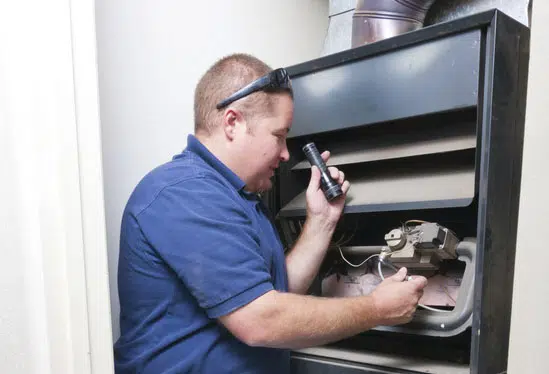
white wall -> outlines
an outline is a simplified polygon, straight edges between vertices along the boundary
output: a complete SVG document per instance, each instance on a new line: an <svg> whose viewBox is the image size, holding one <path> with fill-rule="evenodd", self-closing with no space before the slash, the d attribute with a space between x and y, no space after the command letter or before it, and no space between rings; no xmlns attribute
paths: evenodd
<svg viewBox="0 0 549 374"><path fill-rule="evenodd" d="M531 45L525 131L521 193L514 282L508 372L512 374L529 374L548 373L547 354L549 347L549 295L548 284L549 252L547 242L547 218L549 214L549 169L545 163L549 156L549 149L547 145L549 138L549 102L547 91L549 84L547 69L549 65L549 42L547 38L549 31L549 2L542 0L533 0Z"/></svg>
<svg viewBox="0 0 549 374"><path fill-rule="evenodd" d="M194 86L207 68L222 56L235 52L251 53L274 67L285 66L319 57L328 26L328 0L235 0L199 1L163 0L96 0L96 11L104 175L113 329L114 338L119 335L118 311L119 307L116 283L119 231L122 210L134 186L146 172L180 152L186 146L186 135L193 132L192 106Z"/></svg>
<svg viewBox="0 0 549 374"><path fill-rule="evenodd" d="M19 374L73 374L109 373L112 369L112 344L108 290L106 240L102 197L99 125L95 55L95 38L93 0L68 1L64 0L30 0L23 2L0 2L0 306L0 373Z"/></svg>

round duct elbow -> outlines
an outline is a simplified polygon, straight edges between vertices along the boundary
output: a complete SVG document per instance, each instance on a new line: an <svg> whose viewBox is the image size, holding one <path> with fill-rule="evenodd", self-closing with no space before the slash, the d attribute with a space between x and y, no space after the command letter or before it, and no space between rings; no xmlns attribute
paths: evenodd
<svg viewBox="0 0 549 374"><path fill-rule="evenodd" d="M423 23L427 12L435 0L357 0L357 4L353 15L352 28L352 48L391 37L423 27Z"/></svg>

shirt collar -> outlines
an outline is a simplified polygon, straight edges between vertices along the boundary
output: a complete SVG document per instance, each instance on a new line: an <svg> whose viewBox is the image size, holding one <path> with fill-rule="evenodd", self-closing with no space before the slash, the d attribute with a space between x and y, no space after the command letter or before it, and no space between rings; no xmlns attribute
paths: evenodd
<svg viewBox="0 0 549 374"><path fill-rule="evenodd" d="M186 150L191 152L197 155L218 172L231 183L237 191L242 191L245 186L245 182L223 163L212 153L193 135L189 133L187 140L187 146Z"/></svg>

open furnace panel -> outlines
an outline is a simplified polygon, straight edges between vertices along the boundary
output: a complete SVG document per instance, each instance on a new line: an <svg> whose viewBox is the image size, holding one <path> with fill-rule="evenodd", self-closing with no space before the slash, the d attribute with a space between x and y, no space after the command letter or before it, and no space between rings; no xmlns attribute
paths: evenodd
<svg viewBox="0 0 549 374"><path fill-rule="evenodd" d="M295 162L290 161L281 174L281 194L286 202L279 212L281 229L287 244L291 245L297 240L304 222L305 196L303 189L307 186L310 174L310 166L298 148L311 139L322 149L328 149L334 154L329 163L343 169L352 186L347 197L345 214L339 223L327 258L321 272L315 293L324 296L338 297L369 293L381 281L380 277L395 272L387 266L380 267L379 255L387 255L390 262L399 267L406 266L412 274L421 274L431 279L421 303L429 307L437 307L438 313L418 313L417 323L402 327L387 329L433 336L455 335L471 325L472 303L476 241L475 177L476 119L475 111L466 111L400 122L367 126L324 135L318 134L291 139L290 153L296 157Z"/></svg>
<svg viewBox="0 0 549 374"><path fill-rule="evenodd" d="M344 213L311 293L327 297L341 297L368 293L393 269L378 262L380 255L398 267L405 266L413 273L429 277L429 285L421 302L425 306L409 324L376 329L328 346L294 352L293 369L296 373L319 369L345 373L344 367L381 368L415 368L417 372L452 372L497 373L506 369L521 163L527 61L528 33L526 29L500 12L493 11L424 29L289 68L295 93L294 123L288 141L291 157L276 176L275 187L267 199L277 215L277 226L288 248L297 240L305 218L305 193L311 169L300 148L307 143L315 142L320 151L327 149L333 153L329 163L343 170L351 184Z"/></svg>

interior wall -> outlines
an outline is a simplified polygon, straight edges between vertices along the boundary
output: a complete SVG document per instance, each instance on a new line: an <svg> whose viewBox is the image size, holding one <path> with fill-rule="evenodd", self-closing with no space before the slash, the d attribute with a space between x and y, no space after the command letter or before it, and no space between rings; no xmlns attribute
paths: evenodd
<svg viewBox="0 0 549 374"><path fill-rule="evenodd" d="M178 0L96 0L96 22L98 49L98 62L105 196L113 333L115 340L119 334L119 307L116 276L117 272L119 228L123 208L133 188L143 175L160 163L167 161L186 146L186 135L193 130L192 102L195 84L208 67L221 57L234 52L251 53L274 67L287 66L320 56L328 25L328 0L286 0L270 1L264 0L200 1L186 2Z"/></svg>
<svg viewBox="0 0 549 374"><path fill-rule="evenodd" d="M107 374L112 371L112 355L106 272L106 252L101 189L99 127L97 103L93 0L68 1L64 0L0 2L0 173L2 180L0 186L0 373L19 374L89 374L94 372Z"/></svg>
<svg viewBox="0 0 549 374"><path fill-rule="evenodd" d="M549 261L549 254L545 237L547 217L549 216L549 179L544 161L549 158L549 149L546 142L549 138L547 89L549 82L547 71L549 64L549 42L547 38L549 31L549 2L541 0L534 0L532 11L531 41L523 161L515 270L508 370L509 374L535 374L548 372L546 359L549 342L548 328L549 324L549 293L547 289L547 265Z"/></svg>

